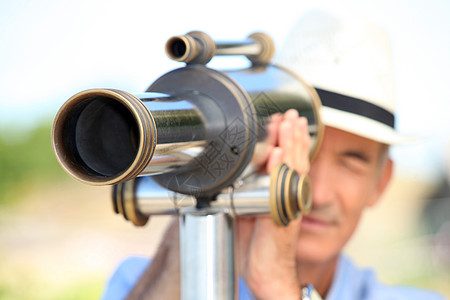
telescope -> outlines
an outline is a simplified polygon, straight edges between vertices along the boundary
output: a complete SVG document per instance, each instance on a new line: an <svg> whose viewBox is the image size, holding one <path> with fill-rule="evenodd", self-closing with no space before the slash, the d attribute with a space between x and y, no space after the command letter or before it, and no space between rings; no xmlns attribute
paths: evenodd
<svg viewBox="0 0 450 300"><path fill-rule="evenodd" d="M235 295L235 281L233 221L236 216L270 214L277 225L285 226L301 213L308 213L311 206L311 187L307 175L301 174L283 164L278 165L268 175L260 174L257 163L263 159L270 145L270 125L274 117L292 109L307 119L311 145L309 151L310 161L315 157L323 134L323 127L319 114L320 100L315 90L298 75L286 68L270 62L274 52L273 40L265 33L255 33L238 42L217 42L204 32L193 31L184 35L172 37L167 41L165 49L168 58L186 64L163 75L153 82L144 93L133 93L112 89L90 89L76 94L64 103L55 118L52 130L52 146L58 162L67 173L78 181L95 186L112 185L112 199L114 211L137 226L144 226L151 215L180 215L182 291L184 299L212 298L203 293L205 279L218 299L232 299ZM251 63L249 67L231 70L216 70L207 66L212 57L220 56L245 55ZM205 244L214 245L213 249L224 249L221 257L210 263L216 266L213 271L203 268L207 256ZM215 231L207 238L206 229Z"/></svg>

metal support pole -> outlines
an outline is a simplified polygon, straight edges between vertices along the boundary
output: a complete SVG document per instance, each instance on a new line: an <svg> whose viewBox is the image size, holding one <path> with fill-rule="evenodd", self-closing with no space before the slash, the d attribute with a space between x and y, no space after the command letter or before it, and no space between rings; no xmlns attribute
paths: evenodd
<svg viewBox="0 0 450 300"><path fill-rule="evenodd" d="M180 215L180 246L181 280L181 300L212 300L233 299L237 299L237 286L234 245L234 219L228 214L222 211L214 210L212 208L200 209L189 208L182 211Z"/></svg>

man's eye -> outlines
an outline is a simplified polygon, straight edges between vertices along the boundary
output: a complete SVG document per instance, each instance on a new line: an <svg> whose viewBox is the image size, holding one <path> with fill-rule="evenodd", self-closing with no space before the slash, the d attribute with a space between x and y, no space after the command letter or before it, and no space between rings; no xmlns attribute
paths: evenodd
<svg viewBox="0 0 450 300"><path fill-rule="evenodd" d="M367 167L367 163L364 161L360 159L353 157L343 157L345 158L341 158L339 162L341 166L350 171L356 173L362 173Z"/></svg>
<svg viewBox="0 0 450 300"><path fill-rule="evenodd" d="M365 154L363 152L355 151L346 151L342 153L342 157L345 159L351 159L358 161L362 163L369 163L370 161L369 157Z"/></svg>

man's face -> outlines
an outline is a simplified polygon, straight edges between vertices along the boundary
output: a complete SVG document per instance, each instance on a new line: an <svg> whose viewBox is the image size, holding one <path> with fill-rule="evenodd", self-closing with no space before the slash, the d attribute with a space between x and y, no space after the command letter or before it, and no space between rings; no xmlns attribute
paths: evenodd
<svg viewBox="0 0 450 300"><path fill-rule="evenodd" d="M382 150L382 144L353 134L330 127L326 127L322 145L309 173L313 192L313 207L311 213L303 217L300 236L297 247L297 259L309 262L322 262L335 257L341 250L354 232L364 208L373 205L377 200L389 181L392 169L392 163L389 159L386 163L380 163L380 157Z"/></svg>

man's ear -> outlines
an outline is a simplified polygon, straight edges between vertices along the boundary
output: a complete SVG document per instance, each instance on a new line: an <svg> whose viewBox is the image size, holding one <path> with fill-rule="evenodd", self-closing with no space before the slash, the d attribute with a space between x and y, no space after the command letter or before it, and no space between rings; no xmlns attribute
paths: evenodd
<svg viewBox="0 0 450 300"><path fill-rule="evenodd" d="M384 165L382 170L381 171L380 177L376 186L375 189L374 193L371 199L368 204L368 206L372 206L376 204L381 197L382 194L385 190L389 183L391 179L393 174L394 162L389 158Z"/></svg>

